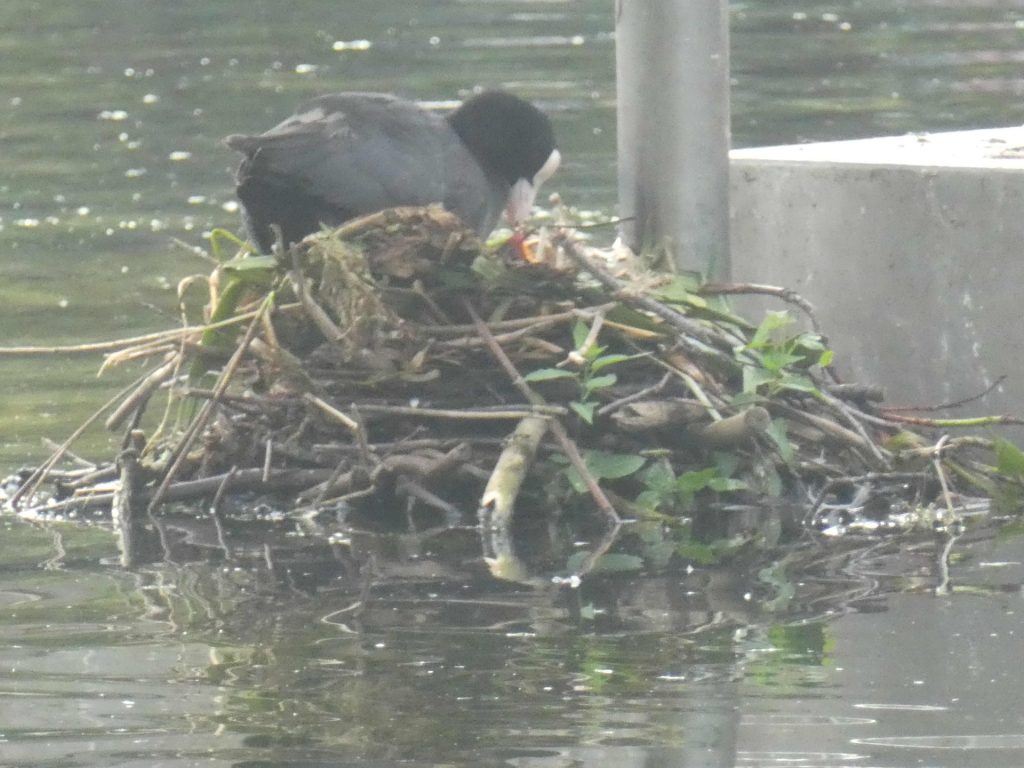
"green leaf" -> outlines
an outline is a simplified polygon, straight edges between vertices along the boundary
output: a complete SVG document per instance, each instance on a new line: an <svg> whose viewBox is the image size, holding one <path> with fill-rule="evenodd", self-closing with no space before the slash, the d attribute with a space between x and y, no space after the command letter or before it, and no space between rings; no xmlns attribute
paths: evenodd
<svg viewBox="0 0 1024 768"><path fill-rule="evenodd" d="M775 467L770 461L763 461L757 466L758 476L756 489L773 497L780 497L784 488L782 479Z"/></svg>
<svg viewBox="0 0 1024 768"><path fill-rule="evenodd" d="M713 478L717 477L717 469L713 467L704 470L687 472L679 476L675 483L677 490L685 494L693 494L707 487Z"/></svg>
<svg viewBox="0 0 1024 768"><path fill-rule="evenodd" d="M587 483L579 473L573 466L569 466L564 470L565 476L572 488L576 493L581 495L587 493L588 489Z"/></svg>
<svg viewBox="0 0 1024 768"><path fill-rule="evenodd" d="M569 370L553 368L546 368L533 371L524 376L524 381L529 382L536 382L567 378L576 378L577 374Z"/></svg>
<svg viewBox="0 0 1024 768"><path fill-rule="evenodd" d="M787 311L767 311L765 317L747 346L752 349L758 349L763 348L768 345L773 334L795 322L793 317Z"/></svg>
<svg viewBox="0 0 1024 768"><path fill-rule="evenodd" d="M703 565L713 565L719 563L722 558L722 554L717 548L707 545L692 542L688 542L681 545L676 549L680 557L697 563Z"/></svg>
<svg viewBox="0 0 1024 768"><path fill-rule="evenodd" d="M685 303L694 308L699 309L708 309L708 301L703 297L697 294L688 294L685 300Z"/></svg>
<svg viewBox="0 0 1024 768"><path fill-rule="evenodd" d="M647 461L644 457L634 454L622 454L599 451L585 451L583 458L588 469L597 479L618 479L632 474L638 471Z"/></svg>
<svg viewBox="0 0 1024 768"><path fill-rule="evenodd" d="M448 289L466 291L477 288L480 284L480 277L474 269L458 265L450 265L435 268L433 275L443 287Z"/></svg>
<svg viewBox="0 0 1024 768"><path fill-rule="evenodd" d="M215 228L210 233L209 237L211 248L211 254L216 261L221 262L225 261L225 257L223 253L224 245L226 243L238 249L249 251L253 250L249 244L241 239L232 232L222 228Z"/></svg>
<svg viewBox="0 0 1024 768"><path fill-rule="evenodd" d="M190 380L194 382L210 369L216 357L232 349L232 344L238 333L238 327L223 327L221 328L208 328L200 338L200 351L193 361L189 373ZM238 273L232 272L223 283L217 303L212 312L209 321L211 325L227 320L234 316L240 301L251 293L251 289L255 284L262 288L268 288L257 281L253 281L239 277ZM274 295L271 291L264 300L274 301Z"/></svg>
<svg viewBox="0 0 1024 768"><path fill-rule="evenodd" d="M724 451L718 451L713 454L713 458L716 470L719 476L724 477L731 477L739 466L740 460L737 454Z"/></svg>
<svg viewBox="0 0 1024 768"><path fill-rule="evenodd" d="M1024 481L1024 451L1008 441L997 437L994 441L995 453L997 461L997 471L1004 476Z"/></svg>
<svg viewBox="0 0 1024 768"><path fill-rule="evenodd" d="M749 365L743 366L743 393L754 394L762 385L776 382L778 379L777 375L764 369Z"/></svg>
<svg viewBox="0 0 1024 768"><path fill-rule="evenodd" d="M701 297L695 296L694 292L698 290L699 284L695 276L685 275L678 275L673 277L671 281L650 291L652 295L666 302L679 304L683 303L704 307L708 303ZM699 303L694 305L695 299Z"/></svg>
<svg viewBox="0 0 1024 768"><path fill-rule="evenodd" d="M488 250L494 251L506 245L511 240L512 234L511 230L500 229L496 232L489 236L485 244Z"/></svg>
<svg viewBox="0 0 1024 768"><path fill-rule="evenodd" d="M577 573L584 564L590 554L590 552L586 550L581 550L573 553L568 559L566 563L566 570L570 573Z"/></svg>
<svg viewBox="0 0 1024 768"><path fill-rule="evenodd" d="M822 368L829 367L832 363L834 358L834 352L830 349L826 349L820 353L817 363Z"/></svg>
<svg viewBox="0 0 1024 768"><path fill-rule="evenodd" d="M654 511L658 511L660 507L665 500L664 495L653 490L648 490L640 492L634 501L635 505L643 510Z"/></svg>
<svg viewBox="0 0 1024 768"><path fill-rule="evenodd" d="M587 424L592 426L596 403L587 402L571 401L568 406Z"/></svg>
<svg viewBox="0 0 1024 768"><path fill-rule="evenodd" d="M632 526L632 532L643 542L645 549L650 546L663 542L666 538L667 530L661 523L653 523L649 521L640 521Z"/></svg>
<svg viewBox="0 0 1024 768"><path fill-rule="evenodd" d="M666 540L644 547L644 557L654 570L664 570L669 564L676 552L677 542L670 540Z"/></svg>
<svg viewBox="0 0 1024 768"><path fill-rule="evenodd" d="M262 286L269 286L277 272L277 257L264 255L251 255L226 261L221 265L221 269L232 278L246 280L251 284L256 284Z"/></svg>
<svg viewBox="0 0 1024 768"><path fill-rule="evenodd" d="M617 454L600 451L586 451L583 455L584 462L591 475L597 480L614 480L633 474L641 468L647 460L643 457L633 454ZM566 476L575 491L581 494L587 491L586 483L574 467L568 466L565 471Z"/></svg>
<svg viewBox="0 0 1024 768"><path fill-rule="evenodd" d="M674 489L676 478L675 474L670 464L665 460L654 462L644 473L642 479L645 485L654 492L670 493Z"/></svg>
<svg viewBox="0 0 1024 768"><path fill-rule="evenodd" d="M923 447L927 444L924 438L916 433L907 430L903 430L883 441L883 446L888 450L896 452L897 451L912 450Z"/></svg>
<svg viewBox="0 0 1024 768"><path fill-rule="evenodd" d="M602 572L606 573L619 572L634 572L643 568L643 560L638 556L619 553L609 553L600 557L594 565L590 572ZM577 573L591 555L590 551L580 551L575 553L567 560L566 569L571 573Z"/></svg>
<svg viewBox="0 0 1024 768"><path fill-rule="evenodd" d="M765 349L761 355L761 362L764 368L774 372L780 371L787 366L803 361L804 359L802 355L796 355L788 353L780 349Z"/></svg>
<svg viewBox="0 0 1024 768"><path fill-rule="evenodd" d="M824 340L820 335L814 333L806 332L798 335L794 340L796 346L803 350L819 352L824 351L826 347Z"/></svg>
<svg viewBox="0 0 1024 768"><path fill-rule="evenodd" d="M708 487L712 490L723 493L744 490L748 489L748 484L744 481L736 478L714 477L708 481Z"/></svg>
<svg viewBox="0 0 1024 768"><path fill-rule="evenodd" d="M481 255L474 259L471 265L471 270L479 279L482 283L492 286L500 285L509 279L510 269L502 260L485 255ZM501 247L497 242L493 247L491 241L488 241L486 248L492 251L496 248ZM509 239L506 234L499 237L504 244Z"/></svg>
<svg viewBox="0 0 1024 768"><path fill-rule="evenodd" d="M609 553L600 557L591 572L602 572L606 573L623 572L634 572L642 569L644 564L643 559L639 556L620 553Z"/></svg>
<svg viewBox="0 0 1024 768"><path fill-rule="evenodd" d="M586 380L583 386L585 394L589 395L593 391L611 386L615 384L618 377L614 374L607 374L607 375L595 377Z"/></svg>
<svg viewBox="0 0 1024 768"><path fill-rule="evenodd" d="M579 320L574 324L572 332L574 346L577 350L584 344L589 334L590 328L583 321Z"/></svg>
<svg viewBox="0 0 1024 768"><path fill-rule="evenodd" d="M606 316L607 320L632 328L661 335L667 335L665 324L628 306L620 304L611 309Z"/></svg>
<svg viewBox="0 0 1024 768"><path fill-rule="evenodd" d="M592 362L590 368L591 372L596 373L607 366L630 360L635 356L620 354L611 354L599 357Z"/></svg>
<svg viewBox="0 0 1024 768"><path fill-rule="evenodd" d="M728 398L728 402L733 406L737 408L755 404L760 404L764 400L754 392L748 392L745 391L734 394Z"/></svg>
<svg viewBox="0 0 1024 768"><path fill-rule="evenodd" d="M801 374L792 374L784 376L777 381L778 388L808 393L818 393L818 388L810 378Z"/></svg>
<svg viewBox="0 0 1024 768"><path fill-rule="evenodd" d="M766 431L766 433L776 446L782 459L789 465L794 461L796 456L795 451L788 438L786 427L783 419L774 419Z"/></svg>

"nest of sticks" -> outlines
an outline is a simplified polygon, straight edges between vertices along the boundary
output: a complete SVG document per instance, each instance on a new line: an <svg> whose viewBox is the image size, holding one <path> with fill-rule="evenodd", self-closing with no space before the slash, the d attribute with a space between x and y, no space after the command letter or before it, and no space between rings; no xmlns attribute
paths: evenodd
<svg viewBox="0 0 1024 768"><path fill-rule="evenodd" d="M217 510L227 498L256 494L278 497L291 510L380 509L397 504L439 512L452 523L476 512L486 525L506 525L518 500L551 507L576 503L616 522L624 515L677 519L783 496L797 502L818 525L870 508L956 511L964 498L1017 492L1024 455L1004 441L932 433L953 423L886 408L873 388L840 383L832 373L830 352L805 301L788 291L766 286L701 284L692 277L651 272L629 253L591 249L567 226L530 241L486 248L449 213L433 208L388 210L314 236L272 257L241 252L204 279L210 295L204 321L121 344L106 365L146 359L149 367L136 383L96 414L125 435L119 455L87 469L64 469L61 463L81 429L44 465L25 475L9 502L42 510L99 505L126 517L176 502L206 500ZM773 294L785 309L751 324L730 310L725 294Z"/></svg>

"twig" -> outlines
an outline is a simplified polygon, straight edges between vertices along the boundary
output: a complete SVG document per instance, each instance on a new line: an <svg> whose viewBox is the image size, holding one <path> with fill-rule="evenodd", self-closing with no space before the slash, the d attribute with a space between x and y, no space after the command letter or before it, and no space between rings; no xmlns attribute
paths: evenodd
<svg viewBox="0 0 1024 768"><path fill-rule="evenodd" d="M210 511L215 520L218 520L221 512L221 505L224 497L227 491L238 472L238 466L233 466L223 477L215 493L212 501L210 505ZM260 477L262 483L267 483L269 479L265 470Z"/></svg>
<svg viewBox="0 0 1024 768"><path fill-rule="evenodd" d="M550 419L532 416L521 420L507 442L492 470L479 503L478 516L483 527L502 528L510 525L515 503L526 475L535 457L537 450L549 427Z"/></svg>
<svg viewBox="0 0 1024 768"><path fill-rule="evenodd" d="M600 331L604 323L604 312L600 312L594 317L587 335L581 344L577 348L570 351L566 360L559 364L559 368L563 365L571 365L578 368L583 367L587 361L587 356L591 349L596 345Z"/></svg>
<svg viewBox="0 0 1024 768"><path fill-rule="evenodd" d="M95 462L87 460L70 450L64 450L64 457L80 469L72 471L86 472L91 473L97 471L97 466ZM47 437L42 437L41 441L44 447L49 451L54 452L60 448L60 444Z"/></svg>
<svg viewBox="0 0 1024 768"><path fill-rule="evenodd" d="M951 493L941 461L943 449L948 440L948 435L942 435L934 447L932 455L932 464L940 484L946 508L950 515L951 519L955 519L955 512Z"/></svg>
<svg viewBox="0 0 1024 768"><path fill-rule="evenodd" d="M846 428L826 418L800 410L776 400L765 404L769 411L777 413L786 417L809 425L821 431L831 438L866 453L871 453L870 444L861 435Z"/></svg>
<svg viewBox="0 0 1024 768"><path fill-rule="evenodd" d="M295 250L293 248L290 253L292 260L292 268L288 273L290 281L300 303L307 315L328 341L338 341L344 338L345 334L334 322L328 314L310 294L307 288L305 277L301 270Z"/></svg>
<svg viewBox="0 0 1024 768"><path fill-rule="evenodd" d="M558 313L507 320L493 321L486 324L489 330L497 336L501 333L531 328L539 329L556 325L576 319L582 310L574 309ZM432 337L445 336L463 337L468 333L475 333L476 327L472 324L450 324L446 325L423 325L419 327L426 334Z"/></svg>
<svg viewBox="0 0 1024 768"><path fill-rule="evenodd" d="M950 573L950 556L954 545L959 538L958 534L952 533L947 531L942 547L936 555L937 561L938 577L935 589L935 595L949 595L952 591Z"/></svg>
<svg viewBox="0 0 1024 768"><path fill-rule="evenodd" d="M363 419L360 408L357 404L353 404L352 408L353 412L352 420L356 423L355 437L359 450L360 459L365 467L371 467L380 463L380 460L375 452L370 448L368 435L364 419Z"/></svg>
<svg viewBox="0 0 1024 768"><path fill-rule="evenodd" d="M146 359L159 356L166 357L178 353L183 343L187 343L187 336L183 338L166 342L147 344L115 351L106 355L96 375L102 377L109 369L142 359Z"/></svg>
<svg viewBox="0 0 1024 768"><path fill-rule="evenodd" d="M418 279L413 282L412 293L417 296L432 313L439 322L447 324L450 323L450 319L444 311L424 288L422 280Z"/></svg>
<svg viewBox="0 0 1024 768"><path fill-rule="evenodd" d="M145 447L145 436L139 431L134 430L128 435L127 445L120 453L116 463L120 473L120 480L117 488L114 493L111 510L112 518L115 523L130 524L135 516L135 512L139 509L138 498L138 493L141 487L141 475L139 463L139 458Z"/></svg>
<svg viewBox="0 0 1024 768"><path fill-rule="evenodd" d="M490 322L488 326L490 330L501 332L495 333L496 340L501 343L507 343L527 336L531 336L545 329L574 320L591 319L615 307L615 302L582 309L576 309L556 314L513 320ZM447 334L475 332L474 326L458 325L449 326L424 326L423 331L428 334ZM486 343L478 337L463 337L439 342L442 346L450 348L459 348L480 346Z"/></svg>
<svg viewBox="0 0 1024 768"><path fill-rule="evenodd" d="M281 470L275 473L269 481L264 481L262 467L237 470L230 482L231 492L253 491L268 492L295 492L310 488L327 479L333 470L319 469L301 469ZM206 478L171 483L163 492L160 502L182 501L215 495L229 473L224 473ZM149 507L153 506L153 495L149 500Z"/></svg>
<svg viewBox="0 0 1024 768"><path fill-rule="evenodd" d="M310 393L304 393L302 399L306 402L316 407L321 411L342 425L356 436L358 436L360 429L358 423L340 410L325 401L321 398Z"/></svg>
<svg viewBox="0 0 1024 768"><path fill-rule="evenodd" d="M254 314L243 338L222 372L214 389L213 396L205 402L177 445L168 469L150 501L147 509L151 516L162 501L168 488L173 481L193 443L207 423L213 410L233 378L260 323L261 316L270 309L273 303L273 293L261 303L260 308Z"/></svg>
<svg viewBox="0 0 1024 768"><path fill-rule="evenodd" d="M878 403L884 400L885 394L882 387L872 385L852 383L834 383L827 385L828 391L833 395L845 401L864 401Z"/></svg>
<svg viewBox="0 0 1024 768"><path fill-rule="evenodd" d="M995 415L972 417L956 419L936 419L924 417L917 417L894 413L887 409L880 409L890 421L900 424L938 429L971 428L985 426L1018 425L1024 424L1024 418L1006 415Z"/></svg>
<svg viewBox="0 0 1024 768"><path fill-rule="evenodd" d="M322 483L319 491L313 499L311 504L315 507L323 503L331 491L335 489L340 479L344 473L350 471L352 461L346 457L339 461L330 476Z"/></svg>
<svg viewBox="0 0 1024 768"><path fill-rule="evenodd" d="M460 442L437 459L427 470L422 477L423 482L430 482L444 477L450 473L455 471L472 459L472 447L466 442Z"/></svg>
<svg viewBox="0 0 1024 768"><path fill-rule="evenodd" d="M852 407L830 394L825 389L819 389L821 399L829 405L848 423L864 442L867 449L881 466L887 468L891 467L891 455L884 451L870 438L864 426L856 417Z"/></svg>
<svg viewBox="0 0 1024 768"><path fill-rule="evenodd" d="M646 399L652 395L660 393L672 379L672 373L666 373L658 383L636 391L626 396L617 399L599 408L596 413L600 416L605 416L629 404Z"/></svg>
<svg viewBox="0 0 1024 768"><path fill-rule="evenodd" d="M753 406L731 416L711 423L695 431L697 439L704 444L713 448L727 448L734 447L748 443L753 440L756 435L762 434L771 426L771 415L763 406Z"/></svg>
<svg viewBox="0 0 1024 768"><path fill-rule="evenodd" d="M456 525L462 520L462 510L455 505L437 495L412 478L401 478L397 484L395 489L398 494L406 497L410 500L415 499L444 513L450 525Z"/></svg>
<svg viewBox="0 0 1024 768"><path fill-rule="evenodd" d="M586 465L575 444L568 435L561 423L556 420L552 420L549 427L570 462L582 478L598 507L616 530L621 524L621 519L613 506ZM543 398L533 391L489 331L477 312L468 300L463 300L466 310L477 325L478 332L488 343L488 347L493 355L508 375L512 383L534 407L544 404Z"/></svg>
<svg viewBox="0 0 1024 768"><path fill-rule="evenodd" d="M567 578L558 579L560 582L571 588L579 587L580 579L592 570L596 566L600 559L611 547L616 540L621 523L609 528L598 543L585 557L575 572Z"/></svg>
<svg viewBox="0 0 1024 768"><path fill-rule="evenodd" d="M568 255L602 284L623 300L657 316L680 334L677 339L689 354L713 360L733 370L739 365L732 356L721 351L716 346L730 350L742 344L741 340L729 336L723 332L700 323L648 296L636 294L620 280L592 261L566 236L559 240Z"/></svg>
<svg viewBox="0 0 1024 768"><path fill-rule="evenodd" d="M806 314L811 323L814 332L821 335L821 329L812 304L796 292L788 288L763 284L747 283L705 283L698 288L697 293L701 295L765 295L774 297L798 307Z"/></svg>
<svg viewBox="0 0 1024 768"><path fill-rule="evenodd" d="M29 508L29 512L41 515L59 515L69 511L82 511L90 509L110 509L114 501L115 491L98 491L93 493L85 493L76 495L69 498L54 502L48 502L42 506Z"/></svg>
<svg viewBox="0 0 1024 768"><path fill-rule="evenodd" d="M205 325L190 326L133 337L115 340L74 345L58 346L34 346L0 347L0 356L64 354L80 354L102 352L111 352L135 345L158 341L172 341L192 335L199 336L208 331L240 324L258 315L259 309L238 314L225 320ZM276 308L278 312L292 311L300 306L297 304L287 304Z"/></svg>
<svg viewBox="0 0 1024 768"><path fill-rule="evenodd" d="M691 375L669 363L655 357L654 362L661 367L668 370L672 375L678 377L693 395L695 399L705 407L713 419L717 420L722 418L717 406L712 401L708 394Z"/></svg>
<svg viewBox="0 0 1024 768"><path fill-rule="evenodd" d="M108 417L105 422L105 427L112 431L117 430L128 416L132 413L142 411L155 390L170 378L177 369L177 360L170 360L157 368L145 377L140 384Z"/></svg>
<svg viewBox="0 0 1024 768"><path fill-rule="evenodd" d="M929 412L943 410L955 409L982 399L1001 385L1006 379L1007 375L1000 375L993 383L977 394L968 396L958 400L940 404L913 406L883 406L878 409L887 415L894 416L899 413L910 411L919 412Z"/></svg>
<svg viewBox="0 0 1024 768"><path fill-rule="evenodd" d="M962 436L948 439L944 445L944 452L951 453L966 448L977 448L992 452L995 448L995 444L991 439L978 436ZM924 458L930 458L934 451L934 446L928 445L914 448L904 448L897 453L901 456L916 456Z"/></svg>
<svg viewBox="0 0 1024 768"><path fill-rule="evenodd" d="M262 467L262 478L265 483L269 481L272 469L273 455L273 442L269 438L265 440L264 459Z"/></svg>
<svg viewBox="0 0 1024 768"><path fill-rule="evenodd" d="M46 478L49 472L62 458L71 445L109 409L135 389L146 379L145 375L120 391L92 414L54 451L50 458L34 471L10 498L9 504L12 509L18 510L21 499L28 494L34 493Z"/></svg>
<svg viewBox="0 0 1024 768"><path fill-rule="evenodd" d="M364 413L371 414L406 416L437 419L460 420L491 421L518 420L530 415L549 416L563 416L568 414L568 409L558 405L536 404L528 407L504 406L494 409L481 408L461 410L382 405L364 405L359 406Z"/></svg>

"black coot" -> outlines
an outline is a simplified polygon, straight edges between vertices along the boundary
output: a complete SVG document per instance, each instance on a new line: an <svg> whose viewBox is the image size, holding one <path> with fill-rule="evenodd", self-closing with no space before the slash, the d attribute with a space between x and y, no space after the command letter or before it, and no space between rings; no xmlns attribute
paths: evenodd
<svg viewBox="0 0 1024 768"><path fill-rule="evenodd" d="M251 237L263 252L270 252L275 237L271 225L280 227L285 242L292 243L324 226L335 226L351 218L393 206L441 203L483 237L494 228L503 208L514 225L523 221L532 207L538 186L556 170L560 161L549 119L533 105L508 93L491 91L472 97L445 118L407 101L383 94L341 93L319 97L303 105L293 116L263 134L253 136L233 135L224 141L245 155L237 174L237 189Z"/></svg>

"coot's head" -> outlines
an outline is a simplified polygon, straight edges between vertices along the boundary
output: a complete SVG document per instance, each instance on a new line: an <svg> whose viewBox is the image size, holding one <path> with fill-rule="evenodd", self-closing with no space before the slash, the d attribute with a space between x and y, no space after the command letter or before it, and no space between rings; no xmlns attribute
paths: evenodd
<svg viewBox="0 0 1024 768"><path fill-rule="evenodd" d="M510 94L498 91L486 91L469 99L447 118L466 147L489 176L508 185L509 189L505 213L514 226L528 218L540 185L557 170L561 160L549 119L532 104Z"/></svg>

